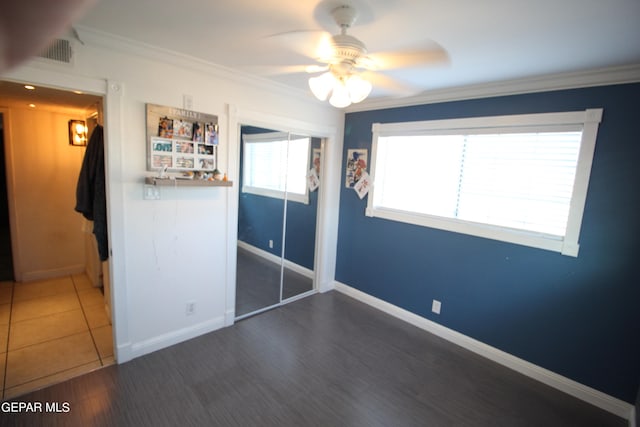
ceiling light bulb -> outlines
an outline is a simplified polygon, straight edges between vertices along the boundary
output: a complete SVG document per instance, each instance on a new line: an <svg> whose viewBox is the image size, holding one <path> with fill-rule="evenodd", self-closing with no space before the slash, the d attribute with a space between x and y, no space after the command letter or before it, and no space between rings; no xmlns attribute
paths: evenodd
<svg viewBox="0 0 640 427"><path fill-rule="evenodd" d="M311 77L309 80L309 86L312 92L319 100L324 101L326 100L333 88L336 81L331 72L327 72L317 77Z"/></svg>
<svg viewBox="0 0 640 427"><path fill-rule="evenodd" d="M372 89L371 83L358 75L353 75L348 78L346 82L346 86L348 90L350 98L353 103L358 103L365 99L370 93Z"/></svg>
<svg viewBox="0 0 640 427"><path fill-rule="evenodd" d="M333 90L332 95L329 101L331 105L337 108L343 108L349 106L351 103L351 99L348 90L342 81L336 81L336 83Z"/></svg>
<svg viewBox="0 0 640 427"><path fill-rule="evenodd" d="M329 62L335 55L335 47L332 36L324 34L317 45L318 46L315 53L315 57L322 62Z"/></svg>

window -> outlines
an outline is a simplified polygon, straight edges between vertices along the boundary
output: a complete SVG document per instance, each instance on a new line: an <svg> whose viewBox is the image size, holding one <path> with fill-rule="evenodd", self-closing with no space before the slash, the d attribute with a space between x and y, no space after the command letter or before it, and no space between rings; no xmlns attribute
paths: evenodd
<svg viewBox="0 0 640 427"><path fill-rule="evenodd" d="M243 192L270 197L283 198L286 191L287 199L308 204L308 195L306 181L306 175L309 163L310 138L297 136L279 132L258 134L247 134L243 136Z"/></svg>
<svg viewBox="0 0 640 427"><path fill-rule="evenodd" d="M521 244L577 256L579 233L598 126L602 113L601 109L577 112L504 116L373 125L372 179L374 184L368 200L367 215Z"/></svg>

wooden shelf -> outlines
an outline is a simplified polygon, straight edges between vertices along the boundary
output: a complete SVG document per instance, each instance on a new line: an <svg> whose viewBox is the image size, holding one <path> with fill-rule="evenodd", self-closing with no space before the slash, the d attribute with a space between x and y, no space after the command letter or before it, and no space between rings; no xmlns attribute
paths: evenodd
<svg viewBox="0 0 640 427"><path fill-rule="evenodd" d="M231 187L233 183L230 181L213 181L193 179L173 179L165 178L149 177L145 177L145 184L150 185L166 186L185 187Z"/></svg>

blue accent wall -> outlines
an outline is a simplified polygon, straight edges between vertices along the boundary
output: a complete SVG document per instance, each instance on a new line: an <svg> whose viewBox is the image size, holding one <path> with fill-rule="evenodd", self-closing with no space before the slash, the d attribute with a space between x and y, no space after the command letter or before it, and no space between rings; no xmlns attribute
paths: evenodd
<svg viewBox="0 0 640 427"><path fill-rule="evenodd" d="M365 216L366 199L360 200L354 190L342 187L340 201L338 252L336 280L523 359L632 404L636 402L640 375L640 108L640 83L460 101L346 114L343 160L351 148L367 148L371 159L372 123L398 122L498 115L538 113L604 108L603 119L600 125L580 238L580 252L577 258L523 246ZM442 301L441 315L435 315L430 311L433 298ZM420 167L419 158L407 167Z"/></svg>
<svg viewBox="0 0 640 427"><path fill-rule="evenodd" d="M317 190L313 192L309 192L309 204L305 204L288 201L287 211L286 234L285 259L313 271L314 267L315 244L318 192ZM319 140L312 139L312 148L320 148Z"/></svg>
<svg viewBox="0 0 640 427"><path fill-rule="evenodd" d="M278 256L282 254L282 239L284 204L283 199L262 196L240 192L239 200L238 235L239 240ZM312 270L314 269L314 257L318 192L309 192L309 205L291 201L287 202L287 225L285 252L285 259ZM273 132L272 130L248 126L242 126L241 134ZM310 160L313 148L320 148L320 139L312 138L310 154ZM240 166L240 191L242 188L242 160ZM268 240L274 241L273 249L268 247Z"/></svg>

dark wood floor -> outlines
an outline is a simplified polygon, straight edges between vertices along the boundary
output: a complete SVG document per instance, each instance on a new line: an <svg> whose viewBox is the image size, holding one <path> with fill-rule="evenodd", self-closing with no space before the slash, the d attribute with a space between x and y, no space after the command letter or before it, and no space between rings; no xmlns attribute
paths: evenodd
<svg viewBox="0 0 640 427"><path fill-rule="evenodd" d="M505 368L336 292L332 291L306 298L239 322L234 325L120 365L112 366L24 396L17 400L27 402L69 402L69 412L60 414L0 414L0 425L137 426L472 426L545 426L625 426L625 421Z"/></svg>
<svg viewBox="0 0 640 427"><path fill-rule="evenodd" d="M277 264L239 247L237 253L236 304L236 316L241 316L280 303L280 283L281 267ZM285 300L313 289L313 280L285 267L284 272L282 298Z"/></svg>

